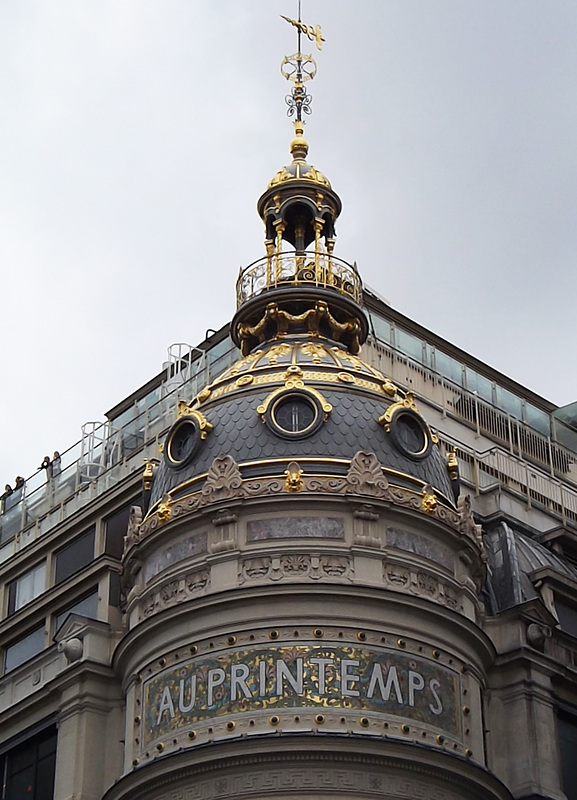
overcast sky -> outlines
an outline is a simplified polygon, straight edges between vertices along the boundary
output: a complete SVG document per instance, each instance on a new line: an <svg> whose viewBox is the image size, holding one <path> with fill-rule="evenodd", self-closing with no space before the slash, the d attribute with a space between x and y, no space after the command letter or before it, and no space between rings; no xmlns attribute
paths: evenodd
<svg viewBox="0 0 577 800"><path fill-rule="evenodd" d="M196 344L234 314L234 285L238 269L263 255L263 230L254 205L274 172L287 162L292 131L283 98L290 87L278 71L282 56L296 51L296 33L278 14L296 16L296 0L0 0L0 226L1 300L0 485L34 471L46 453L65 450L79 438L82 422L104 419L104 412L160 371L169 343L180 341ZM321 25L327 42L316 56L319 74L310 85L314 111L308 122L309 160L327 175L344 202L335 254L358 263L364 281L385 296L395 308L559 405L577 400L574 374L577 282L577 1L568 0L303 0L303 21Z"/></svg>

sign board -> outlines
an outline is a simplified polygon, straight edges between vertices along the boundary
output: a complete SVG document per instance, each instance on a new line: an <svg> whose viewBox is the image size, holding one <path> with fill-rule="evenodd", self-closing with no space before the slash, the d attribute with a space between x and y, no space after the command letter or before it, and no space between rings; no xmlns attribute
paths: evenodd
<svg viewBox="0 0 577 800"><path fill-rule="evenodd" d="M272 713L299 708L356 710L360 713L379 713L416 721L444 731L455 737L461 737L459 707L460 687L458 673L434 661L397 650L382 648L332 645L300 641L298 644L236 649L198 657L165 669L146 681L143 687L143 719L145 744L175 731L217 717L265 710Z"/></svg>

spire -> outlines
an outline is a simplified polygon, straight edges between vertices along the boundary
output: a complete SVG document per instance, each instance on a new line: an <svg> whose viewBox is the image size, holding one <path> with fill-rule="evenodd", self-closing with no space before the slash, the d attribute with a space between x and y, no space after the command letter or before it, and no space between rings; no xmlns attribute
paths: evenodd
<svg viewBox="0 0 577 800"><path fill-rule="evenodd" d="M324 175L306 160L309 147L304 135L304 116L310 114L312 98L304 86L316 75L316 64L312 56L302 53L303 36L321 50L324 39L319 25L312 26L302 23L300 1L298 21L281 15L297 32L297 52L284 58L281 64L281 74L294 85L285 99L288 107L287 115L293 119L294 136L289 147L293 162L277 172L258 201L257 208L265 228L265 256L241 270L237 283L237 312L232 324L232 337L245 355L263 342L288 335L321 336L338 343L356 355L367 336L367 320L361 308L362 286L356 267L334 256L336 234L335 225L341 210L340 198Z"/></svg>
<svg viewBox="0 0 577 800"><path fill-rule="evenodd" d="M315 42L318 50L322 49L323 38L320 25L310 26L305 25L301 19L301 0L298 0L298 21L283 15L280 16L297 29L297 53L284 57L281 63L281 73L288 80L293 82L293 87L290 94L286 95L285 100L288 106L287 115L295 118L295 138L291 143L291 154L296 158L306 158L308 151L308 144L304 138L304 125L303 114L311 114L312 96L306 92L305 83L315 77L317 69L316 63L312 56L302 53L301 43L303 35L311 41Z"/></svg>

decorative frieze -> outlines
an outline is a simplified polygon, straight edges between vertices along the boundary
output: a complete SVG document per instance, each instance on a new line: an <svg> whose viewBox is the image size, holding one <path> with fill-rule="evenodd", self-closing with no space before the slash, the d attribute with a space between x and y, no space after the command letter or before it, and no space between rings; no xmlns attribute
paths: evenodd
<svg viewBox="0 0 577 800"><path fill-rule="evenodd" d="M168 581L152 592L141 600L141 619L146 618L165 609L190 599L205 590L210 581L210 572L208 568L203 567L189 572L186 576Z"/></svg>
<svg viewBox="0 0 577 800"><path fill-rule="evenodd" d="M433 785L417 778L393 775L374 769L356 769L336 768L332 765L323 768L316 762L313 768L284 766L271 768L268 764L262 770L255 772L244 769L237 774L224 778L216 777L195 781L183 788L160 790L162 794L146 795L151 800L212 800L241 797L258 798L274 793L293 794L297 797L302 797L303 792L319 792L336 797L347 793L353 797L372 796L395 800L463 800L466 795ZM339 756L336 752L332 757L339 762Z"/></svg>
<svg viewBox="0 0 577 800"><path fill-rule="evenodd" d="M390 484L381 464L373 453L359 451L352 459L346 476L308 475L299 469L297 483L287 481L287 476L276 476L242 479L240 468L230 456L220 456L214 460L201 489L184 498L175 500L169 495L162 498L162 502L138 528L140 538L148 535L161 525L201 510L215 503L252 498L264 498L286 494L294 494L298 486L298 495L334 495L349 499L368 497L421 513L447 524L473 540L479 548L481 539L470 510L470 499L464 497L459 514L439 501L438 497L423 491ZM127 546L136 542L137 538L133 535Z"/></svg>
<svg viewBox="0 0 577 800"><path fill-rule="evenodd" d="M243 584L247 581L280 581L284 579L304 579L317 580L338 578L352 580L354 576L354 568L352 559L347 555L326 554L320 555L314 555L307 553L292 553L279 556L262 556L244 559L240 564L238 573L239 583Z"/></svg>
<svg viewBox="0 0 577 800"><path fill-rule="evenodd" d="M392 590L408 593L428 599L456 610L459 603L459 597L457 589L453 587L434 573L423 570L412 569L391 561L383 559L383 580L385 585Z"/></svg>

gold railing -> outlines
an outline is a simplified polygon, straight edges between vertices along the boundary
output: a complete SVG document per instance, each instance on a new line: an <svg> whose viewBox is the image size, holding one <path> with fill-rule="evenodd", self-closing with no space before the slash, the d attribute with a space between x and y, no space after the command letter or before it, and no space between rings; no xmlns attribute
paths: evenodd
<svg viewBox="0 0 577 800"><path fill-rule="evenodd" d="M277 253L264 257L241 269L237 283L237 307L256 295L268 290L293 286L314 286L334 290L353 299L357 302L362 302L362 284L355 265L351 265L344 261L326 253L308 251L300 254L293 252Z"/></svg>

